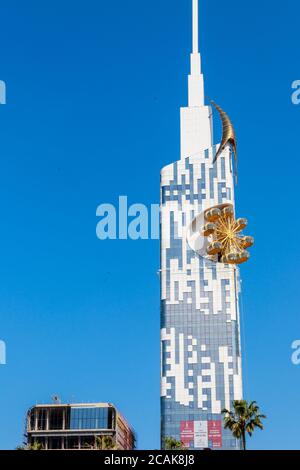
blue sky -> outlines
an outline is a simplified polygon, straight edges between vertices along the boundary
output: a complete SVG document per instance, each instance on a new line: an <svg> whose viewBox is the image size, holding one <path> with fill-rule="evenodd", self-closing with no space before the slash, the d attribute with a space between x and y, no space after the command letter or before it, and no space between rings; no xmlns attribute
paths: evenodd
<svg viewBox="0 0 300 470"><path fill-rule="evenodd" d="M117 405L136 429L140 448L159 448L159 241L101 241L96 238L96 207L103 202L117 203L119 195L127 195L130 203L140 202L148 205L159 202L159 172L163 166L179 158L179 107L187 104L187 78L191 45L191 2L187 0L120 1L82 0L11 1L1 2L1 48L0 79L7 83L7 106L0 106L0 177L1 233L0 258L0 338L7 343L7 365L0 368L0 448L13 448L21 442L26 409L36 402L48 402L53 394L58 394L66 401L110 401ZM207 95L214 99L229 113L235 125L239 143L239 182L236 193L238 214L249 219L249 234L256 236L251 261L242 267L243 289L243 336L245 397L257 400L268 417L265 431L252 438L250 448L299 449L300 406L299 401L300 368L291 364L291 343L300 337L299 304L299 220L298 216L300 107L291 103L291 83L299 78L299 27L300 3L296 0L277 2L254 0L248 4L235 0L203 0L201 8L201 48Z"/></svg>

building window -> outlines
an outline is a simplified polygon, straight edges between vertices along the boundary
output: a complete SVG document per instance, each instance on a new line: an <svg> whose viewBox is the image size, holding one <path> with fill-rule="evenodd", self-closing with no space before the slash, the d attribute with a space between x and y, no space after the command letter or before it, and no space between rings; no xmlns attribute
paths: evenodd
<svg viewBox="0 0 300 470"><path fill-rule="evenodd" d="M36 410L37 416L37 429L40 430L46 430L47 428L47 410L42 408L42 409L37 408Z"/></svg>
<svg viewBox="0 0 300 470"><path fill-rule="evenodd" d="M54 450L57 449L62 449L62 438L58 437L50 437L48 440L48 449Z"/></svg>
<svg viewBox="0 0 300 470"><path fill-rule="evenodd" d="M106 407L95 407L91 408L86 407L82 408L72 408L71 411L70 429L111 429L111 413L109 413L109 409Z"/></svg>
<svg viewBox="0 0 300 470"><path fill-rule="evenodd" d="M50 409L49 410L49 429L52 430L56 430L63 429L63 421L64 409L62 408L52 408Z"/></svg>
<svg viewBox="0 0 300 470"><path fill-rule="evenodd" d="M95 444L96 444L94 436L82 436L81 439L81 449L83 449L90 450L95 448Z"/></svg>
<svg viewBox="0 0 300 470"><path fill-rule="evenodd" d="M65 437L65 449L79 449L79 437L75 436Z"/></svg>

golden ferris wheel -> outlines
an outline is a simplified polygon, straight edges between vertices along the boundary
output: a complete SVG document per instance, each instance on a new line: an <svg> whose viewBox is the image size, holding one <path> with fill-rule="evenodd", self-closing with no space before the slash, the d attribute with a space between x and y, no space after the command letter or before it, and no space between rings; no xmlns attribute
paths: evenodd
<svg viewBox="0 0 300 470"><path fill-rule="evenodd" d="M205 238L206 236L208 242L206 250L209 256L214 256L216 260L226 264L241 264L247 261L250 256L247 249L253 245L254 241L253 237L249 236L244 236L242 232L247 225L247 219L243 218L235 219L233 206L229 204L221 207L217 206L209 209L204 213L204 218L206 223L203 228L202 232Z"/></svg>

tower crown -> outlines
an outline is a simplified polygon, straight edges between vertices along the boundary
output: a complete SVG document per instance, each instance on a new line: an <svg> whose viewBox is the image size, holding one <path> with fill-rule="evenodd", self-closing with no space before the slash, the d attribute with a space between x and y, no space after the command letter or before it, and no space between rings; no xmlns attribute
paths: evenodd
<svg viewBox="0 0 300 470"><path fill-rule="evenodd" d="M188 78L188 107L181 108L181 157L182 159L200 154L205 150L211 147L213 142L212 129L211 109L210 106L205 106L204 93L204 80L201 68L201 57L199 51L199 11L198 0L192 0L192 7L193 11L192 18L192 52L190 57L191 63L191 67L190 74Z"/></svg>

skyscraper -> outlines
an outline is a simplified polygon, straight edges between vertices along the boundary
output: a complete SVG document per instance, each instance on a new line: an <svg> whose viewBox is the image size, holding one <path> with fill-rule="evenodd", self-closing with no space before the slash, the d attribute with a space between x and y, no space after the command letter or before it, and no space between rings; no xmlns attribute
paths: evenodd
<svg viewBox="0 0 300 470"><path fill-rule="evenodd" d="M242 235L242 230L247 224L246 219L236 219L234 195L235 165L237 154L234 129L227 115L219 106L211 102L221 117L223 125L223 137L220 145L213 145L212 107L205 105L203 75L201 69L201 59L198 47L198 0L193 0L193 51L191 55L191 69L188 81L188 107L181 108L181 159L163 168L161 172L161 394L161 427L162 447L166 436L180 440L189 448L239 449L240 445L228 430L223 429L221 412L223 408L231 409L231 401L242 398L242 378L240 336L239 299L240 286L238 265L249 258L246 248L252 245L254 239Z"/></svg>

